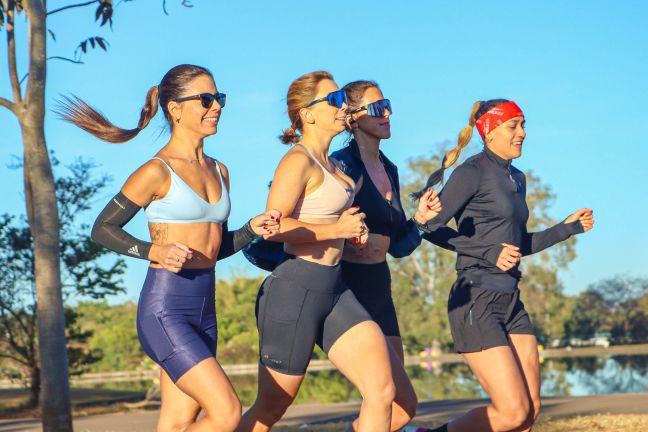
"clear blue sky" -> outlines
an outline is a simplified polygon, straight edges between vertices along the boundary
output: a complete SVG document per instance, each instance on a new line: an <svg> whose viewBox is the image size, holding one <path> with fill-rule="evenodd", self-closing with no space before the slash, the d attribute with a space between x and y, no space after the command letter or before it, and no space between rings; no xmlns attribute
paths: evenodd
<svg viewBox="0 0 648 432"><path fill-rule="evenodd" d="M417 1L399 2L366 1L342 2L223 2L194 0L194 8L181 8L178 1L168 0L169 17L163 14L160 1L123 2L115 9L113 33L94 24L94 7L51 16L49 24L58 40L49 44L49 55L71 55L81 38L101 35L110 41L109 53L90 52L82 66L53 60L48 65L47 99L49 107L59 94L71 92L88 100L121 126L134 127L147 90L173 65L187 62L208 66L213 72L220 90L228 94L228 104L219 126L219 133L206 141L206 152L228 164L232 178L232 227L264 209L268 181L285 147L275 138L288 123L285 112L285 91L292 80L303 73L318 69L331 70L339 84L362 78L378 80L395 109L392 139L384 144L385 152L403 169L407 158L429 153L440 140L453 139L466 122L473 101L501 96L516 100L527 114L527 133L523 157L515 162L521 170L532 170L558 194L550 214L561 219L580 207L594 207L597 223L594 231L578 239L577 258L561 276L569 294L578 292L597 280L617 274L647 275L648 203L645 187L648 183L646 125L648 86L648 32L648 6L644 1L448 2ZM48 114L46 126L48 144L65 163L77 156L91 157L115 178L113 186L88 217L89 222L132 171L164 145L167 135L157 138L162 121L161 115L136 140L120 146L103 143ZM7 110L0 109L0 169L5 191L0 212L20 212L24 209L21 173L5 168L12 154L23 154L18 124ZM128 298L136 298L145 274L145 261L128 260ZM0 50L0 95L10 98L4 38ZM219 264L219 274L235 271L254 271L241 255ZM25 73L25 35L22 17L18 27L20 72ZM134 235L147 237L145 218L141 214L127 227ZM71 2L48 1L51 10Z"/></svg>

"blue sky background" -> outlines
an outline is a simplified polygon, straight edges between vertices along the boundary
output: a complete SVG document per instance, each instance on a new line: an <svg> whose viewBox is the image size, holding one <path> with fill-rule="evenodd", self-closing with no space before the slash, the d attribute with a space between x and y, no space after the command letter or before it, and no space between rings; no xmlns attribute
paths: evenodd
<svg viewBox="0 0 648 432"><path fill-rule="evenodd" d="M383 146L389 157L403 169L408 158L430 153L441 140L453 139L464 125L474 100L504 97L516 100L527 116L527 138L522 158L515 161L520 170L532 170L558 194L550 214L561 219L580 207L594 207L597 223L594 231L579 238L576 261L561 275L568 293L580 292L590 283L617 274L648 275L648 229L643 217L648 214L646 116L648 89L648 3L641 1L445 2L431 1L229 2L194 0L194 8L182 8L179 1L168 0L169 16L164 15L160 1L137 1L121 3L115 8L113 32L94 23L94 6L50 16L49 26L56 34L57 42L50 41L47 54L70 56L81 39L100 35L110 42L109 52L94 51L84 57L84 66L54 60L48 63L47 99L50 109L59 94L74 93L97 107L119 126L134 127L147 90L171 67L180 63L196 63L212 69L220 91L228 93L228 104L219 124L219 133L206 141L206 152L227 164L232 178L232 227L264 209L268 181L286 148L275 138L288 123L285 111L285 93L292 79L317 68L331 71L340 85L355 79L376 79L393 104L392 139ZM130 174L166 143L167 133L158 138L163 119L159 115L139 137L123 145L106 144L48 114L46 125L48 144L65 164L77 156L90 157L114 178L113 188L101 199L86 220L91 221ZM9 111L0 108L0 174L5 189L0 212L23 213L22 173L5 168L12 156L23 154L19 126ZM126 277L128 293L113 300L137 299L147 263L131 259ZM220 276L243 271L256 273L241 255L218 264ZM6 44L0 42L0 96L11 97L7 73ZM18 21L19 74L26 72L26 30L22 16ZM127 228L135 235L147 239L146 220L141 212ZM51 10L72 2L48 1Z"/></svg>

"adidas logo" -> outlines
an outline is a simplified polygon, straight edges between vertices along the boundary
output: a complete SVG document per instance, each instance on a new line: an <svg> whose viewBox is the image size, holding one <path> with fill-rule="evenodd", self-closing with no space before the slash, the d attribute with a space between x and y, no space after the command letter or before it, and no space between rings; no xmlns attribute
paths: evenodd
<svg viewBox="0 0 648 432"><path fill-rule="evenodd" d="M137 245L135 245L128 249L128 253L132 254L133 255L140 256Z"/></svg>

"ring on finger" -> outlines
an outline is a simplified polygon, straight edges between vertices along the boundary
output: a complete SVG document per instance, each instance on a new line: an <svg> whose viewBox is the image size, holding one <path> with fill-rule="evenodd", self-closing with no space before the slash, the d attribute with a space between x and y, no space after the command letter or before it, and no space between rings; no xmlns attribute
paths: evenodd
<svg viewBox="0 0 648 432"><path fill-rule="evenodd" d="M175 257L176 262L177 262L181 261L179 260L179 256L177 254Z"/></svg>

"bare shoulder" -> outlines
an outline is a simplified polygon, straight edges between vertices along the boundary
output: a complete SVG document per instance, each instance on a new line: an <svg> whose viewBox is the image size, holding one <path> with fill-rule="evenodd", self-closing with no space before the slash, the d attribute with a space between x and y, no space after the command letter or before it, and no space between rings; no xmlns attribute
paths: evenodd
<svg viewBox="0 0 648 432"><path fill-rule="evenodd" d="M230 185L230 178L228 169L226 165L220 161L213 158L210 158L213 162L218 168L225 184L229 191Z"/></svg>
<svg viewBox="0 0 648 432"><path fill-rule="evenodd" d="M122 187L122 192L134 202L142 206L147 205L159 192L169 180L170 176L169 168L161 160L155 159L151 159L143 164L135 171L131 174Z"/></svg>

